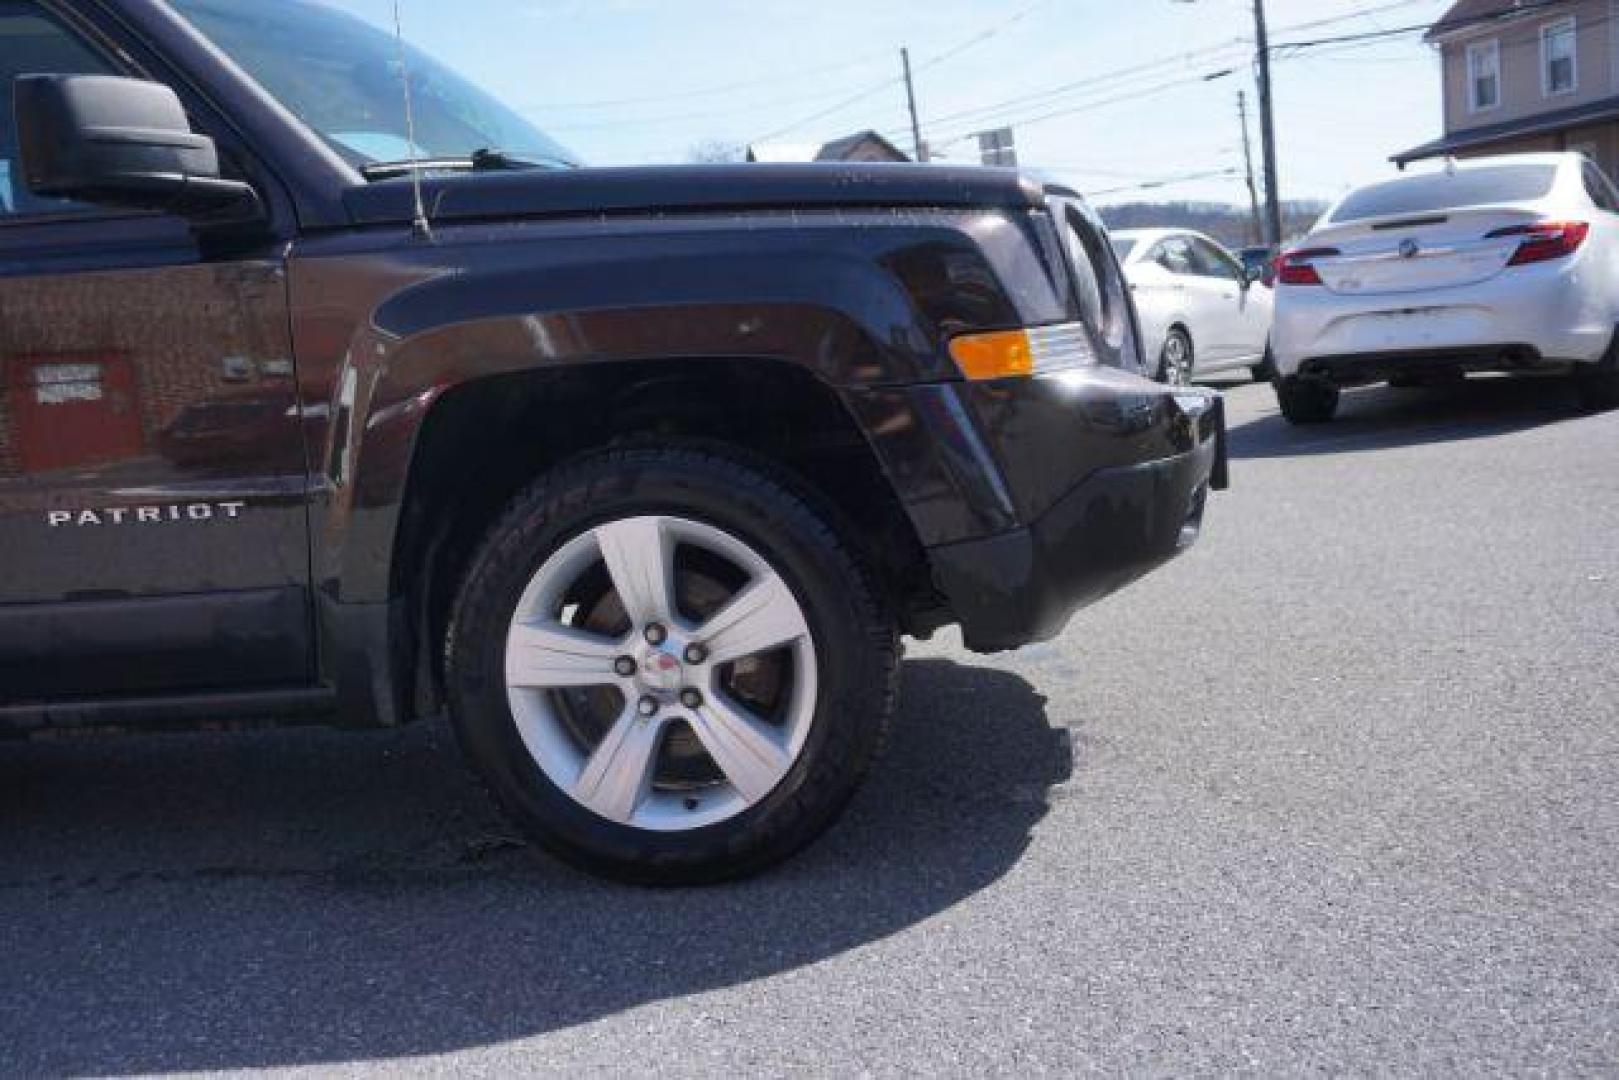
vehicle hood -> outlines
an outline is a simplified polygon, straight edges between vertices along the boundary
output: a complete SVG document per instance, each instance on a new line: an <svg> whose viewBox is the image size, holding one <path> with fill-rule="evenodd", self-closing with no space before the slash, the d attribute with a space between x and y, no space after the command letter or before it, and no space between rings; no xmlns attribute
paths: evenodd
<svg viewBox="0 0 1619 1080"><path fill-rule="evenodd" d="M422 181L424 201L433 222L589 215L861 208L1042 207L1045 195L1040 183L1016 170L907 164L830 164L694 166L515 171L431 176ZM414 218L412 184L407 177L358 186L345 192L345 202L355 225L406 224Z"/></svg>

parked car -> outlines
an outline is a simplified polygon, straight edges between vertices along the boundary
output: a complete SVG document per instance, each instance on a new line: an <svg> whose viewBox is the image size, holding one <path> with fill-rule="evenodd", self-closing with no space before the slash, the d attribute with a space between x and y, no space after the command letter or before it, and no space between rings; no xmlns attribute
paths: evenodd
<svg viewBox="0 0 1619 1080"><path fill-rule="evenodd" d="M968 649L992 653L1054 636L1073 613L1175 556L1197 538L1210 490L1225 485L1223 412L1217 394L1165 388L1145 378L1127 292L1099 219L1077 195L1010 170L856 165L587 169L515 113L391 35L323 4L248 0L75 0L70 20L45 3L0 22L0 147L14 147L0 269L0 384L32 417L24 431L0 408L0 732L311 721L383 727L448 712L467 759L499 803L534 841L592 870L645 882L699 882L755 871L807 844L838 815L884 743L899 685L900 638L959 623ZM51 471L28 472L33 437L93 441L94 454L38 457ZM241 393L254 394L245 440L226 432ZM415 140L400 95L399 70L412 75ZM177 470L162 447L209 468Z"/></svg>
<svg viewBox="0 0 1619 1080"><path fill-rule="evenodd" d="M1279 403L1286 418L1297 423L1322 423L1335 416L1341 388L1387 382L1402 384L1463 377L1476 372L1571 375L1592 405L1619 406L1619 195L1595 164L1576 153L1546 153L1452 161L1440 170L1385 181L1354 191L1332 207L1305 240L1279 257L1277 314L1273 340Z"/></svg>
<svg viewBox="0 0 1619 1080"><path fill-rule="evenodd" d="M1249 368L1256 380L1269 378L1267 351L1273 304L1271 290L1261 283L1262 272L1246 270L1238 259L1212 238L1188 230L1124 230L1114 234L1114 243L1132 289L1141 324L1144 350L1159 381L1182 386L1199 376Z"/></svg>

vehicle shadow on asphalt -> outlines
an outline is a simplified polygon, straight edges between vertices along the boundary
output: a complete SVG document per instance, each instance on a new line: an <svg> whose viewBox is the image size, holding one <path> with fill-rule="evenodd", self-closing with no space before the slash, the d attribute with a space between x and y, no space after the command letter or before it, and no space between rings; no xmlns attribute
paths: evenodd
<svg viewBox="0 0 1619 1080"><path fill-rule="evenodd" d="M1345 391L1336 420L1326 425L1292 426L1273 410L1258 418L1231 428L1230 451L1232 458L1251 459L1350 453L1499 436L1589 416L1582 408L1576 390L1566 380L1553 378L1530 379L1484 378L1438 386L1404 389L1377 387ZM1261 387L1254 392L1270 393Z"/></svg>
<svg viewBox="0 0 1619 1080"><path fill-rule="evenodd" d="M750 882L702 890L656 891L601 884L520 848L468 780L441 724L381 735L299 731L0 746L0 1073L101 1074L335 1063L440 1053L537 1035L644 1005L793 971L889 936L946 911L1004 876L1019 860L1052 792L1073 773L1073 740L1047 722L1044 699L1016 674L931 659L905 665L903 707L890 751L840 826L785 868Z"/></svg>

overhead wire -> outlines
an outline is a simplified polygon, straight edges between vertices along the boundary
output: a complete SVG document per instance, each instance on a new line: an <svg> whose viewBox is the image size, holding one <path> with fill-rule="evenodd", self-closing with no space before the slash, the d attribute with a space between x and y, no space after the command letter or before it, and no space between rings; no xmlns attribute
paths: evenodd
<svg viewBox="0 0 1619 1080"><path fill-rule="evenodd" d="M1036 0L1032 3L943 53L923 61L916 70L929 70L994 37L1020 22L1052 0ZM897 75L866 88L837 104L751 140L752 144L766 142L825 118L889 89L904 84L904 75Z"/></svg>

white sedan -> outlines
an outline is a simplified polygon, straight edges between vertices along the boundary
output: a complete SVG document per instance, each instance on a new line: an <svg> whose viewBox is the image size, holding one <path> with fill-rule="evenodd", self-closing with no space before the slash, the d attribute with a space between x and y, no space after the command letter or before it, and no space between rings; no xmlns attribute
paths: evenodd
<svg viewBox="0 0 1619 1080"><path fill-rule="evenodd" d="M1143 350L1160 381L1173 384L1189 383L1193 377L1237 369L1251 369L1256 379L1268 378L1267 346L1273 310L1272 290L1245 271L1240 261L1215 240L1194 231L1167 230L1123 230L1110 234L1134 296L1142 330Z"/></svg>
<svg viewBox="0 0 1619 1080"><path fill-rule="evenodd" d="M1334 206L1306 239L1278 259L1276 324L1273 336L1277 396L1284 415L1294 423L1321 423L1334 417L1343 387L1386 382L1402 385L1462 377L1473 372L1573 375L1592 405L1619 406L1619 194L1595 165L1577 153L1546 153L1452 161L1439 170L1374 184L1351 193Z"/></svg>

